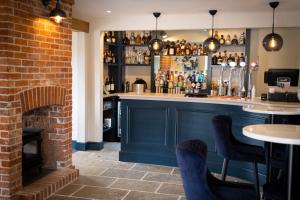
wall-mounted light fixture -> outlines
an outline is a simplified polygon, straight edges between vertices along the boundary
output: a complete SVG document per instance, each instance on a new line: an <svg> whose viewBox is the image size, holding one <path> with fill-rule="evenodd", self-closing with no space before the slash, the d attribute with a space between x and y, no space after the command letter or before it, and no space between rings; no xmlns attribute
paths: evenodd
<svg viewBox="0 0 300 200"><path fill-rule="evenodd" d="M56 7L50 12L49 17L49 18L53 20L57 23L58 23L58 24L62 22L62 20L67 18L66 14L60 7L60 0L57 0L56 5ZM42 0L43 4L46 6L48 6L51 1L52 0Z"/></svg>

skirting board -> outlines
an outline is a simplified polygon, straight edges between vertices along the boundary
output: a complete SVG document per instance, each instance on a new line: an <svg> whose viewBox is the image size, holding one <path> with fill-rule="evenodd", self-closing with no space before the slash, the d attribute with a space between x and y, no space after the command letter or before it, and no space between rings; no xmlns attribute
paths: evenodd
<svg viewBox="0 0 300 200"><path fill-rule="evenodd" d="M72 149L75 150L81 151L92 150L99 150L103 149L103 142L85 142L87 143L78 142L74 140L72 142Z"/></svg>

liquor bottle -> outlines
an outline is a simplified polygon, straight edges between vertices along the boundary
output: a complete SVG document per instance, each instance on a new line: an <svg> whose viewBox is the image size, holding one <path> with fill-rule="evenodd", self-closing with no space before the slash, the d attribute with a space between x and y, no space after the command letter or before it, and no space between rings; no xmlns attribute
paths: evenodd
<svg viewBox="0 0 300 200"><path fill-rule="evenodd" d="M136 45L140 45L142 40L142 39L139 33L138 33L136 37L135 38L135 43Z"/></svg>
<svg viewBox="0 0 300 200"><path fill-rule="evenodd" d="M179 56L181 53L181 48L179 40L177 40L176 45L175 52L176 56Z"/></svg>
<svg viewBox="0 0 300 200"><path fill-rule="evenodd" d="M185 55L186 51L185 52L186 45L186 41L183 39L180 43L181 52L180 55L183 56Z"/></svg>
<svg viewBox="0 0 300 200"><path fill-rule="evenodd" d="M109 83L110 85L110 91L108 92L113 93L115 92L115 85L113 77L112 76Z"/></svg>
<svg viewBox="0 0 300 200"><path fill-rule="evenodd" d="M238 61L239 61L239 57L237 53L234 54L234 59L236 63L237 61L237 64L239 64Z"/></svg>
<svg viewBox="0 0 300 200"><path fill-rule="evenodd" d="M111 61L113 64L116 63L116 59L114 54L112 52L111 57Z"/></svg>
<svg viewBox="0 0 300 200"><path fill-rule="evenodd" d="M185 48L185 55L190 56L191 54L191 47L190 43L187 43L186 47Z"/></svg>
<svg viewBox="0 0 300 200"><path fill-rule="evenodd" d="M110 32L108 32L106 40L107 43L111 43L111 37Z"/></svg>
<svg viewBox="0 0 300 200"><path fill-rule="evenodd" d="M232 62L234 62L234 57L233 59L232 54L229 54L229 56L227 60L227 63L230 64Z"/></svg>
<svg viewBox="0 0 300 200"><path fill-rule="evenodd" d="M177 87L178 85L178 78L179 74L178 76L178 71L175 71L174 76L174 87Z"/></svg>
<svg viewBox="0 0 300 200"><path fill-rule="evenodd" d="M198 45L195 43L193 44L191 50L192 48L192 55L195 56L198 54Z"/></svg>
<svg viewBox="0 0 300 200"><path fill-rule="evenodd" d="M184 75L183 77L182 72L179 72L178 78L177 81L178 79L177 84L178 87L183 87L184 85L183 86L184 80Z"/></svg>
<svg viewBox="0 0 300 200"><path fill-rule="evenodd" d="M224 35L221 35L221 37L219 41L221 45L224 45L225 43Z"/></svg>
<svg viewBox="0 0 300 200"><path fill-rule="evenodd" d="M191 82L196 82L196 75L194 70L193 73L191 77Z"/></svg>
<svg viewBox="0 0 300 200"><path fill-rule="evenodd" d="M146 34L147 40L147 44L151 41L152 37L151 34L147 33Z"/></svg>
<svg viewBox="0 0 300 200"><path fill-rule="evenodd" d="M171 56L175 55L175 42L171 42L171 45L170 43L168 54Z"/></svg>
<svg viewBox="0 0 300 200"><path fill-rule="evenodd" d="M218 61L218 58L216 54L214 54L212 58L212 65L217 65Z"/></svg>
<svg viewBox="0 0 300 200"><path fill-rule="evenodd" d="M174 82L174 75L173 71L171 71L169 79L170 82Z"/></svg>
<svg viewBox="0 0 300 200"><path fill-rule="evenodd" d="M109 79L107 76L105 79L105 88L107 92L110 92L110 86Z"/></svg>
<svg viewBox="0 0 300 200"><path fill-rule="evenodd" d="M128 38L128 33L126 33L124 34L123 43L125 45L129 45L130 43L129 36Z"/></svg>
<svg viewBox="0 0 300 200"><path fill-rule="evenodd" d="M218 31L215 31L214 38L218 40L220 39L219 34L218 36Z"/></svg>
<svg viewBox="0 0 300 200"><path fill-rule="evenodd" d="M150 65L150 51L147 49L144 53L144 63L148 65L149 63Z"/></svg>
<svg viewBox="0 0 300 200"><path fill-rule="evenodd" d="M227 45L231 45L231 38L229 34L228 34L226 38L225 43Z"/></svg>
<svg viewBox="0 0 300 200"><path fill-rule="evenodd" d="M223 59L220 51L217 59L217 64L220 65L222 64L222 61Z"/></svg>
<svg viewBox="0 0 300 200"><path fill-rule="evenodd" d="M133 45L135 44L135 33L133 32L131 32L130 40L130 44Z"/></svg>
<svg viewBox="0 0 300 200"><path fill-rule="evenodd" d="M201 44L199 44L198 51L197 55L200 56L204 55L203 45Z"/></svg>
<svg viewBox="0 0 300 200"><path fill-rule="evenodd" d="M237 37L237 35L235 34L231 42L232 45L238 45L239 43Z"/></svg>
<svg viewBox="0 0 300 200"><path fill-rule="evenodd" d="M163 50L163 55L166 56L169 54L170 42L171 41L167 41L165 44L165 46Z"/></svg>
<svg viewBox="0 0 300 200"><path fill-rule="evenodd" d="M112 32L111 38L111 42L114 43L116 43L116 38L114 34L114 32Z"/></svg>
<svg viewBox="0 0 300 200"><path fill-rule="evenodd" d="M245 32L244 32L242 33L241 34L239 40L239 45L244 45L245 43Z"/></svg>
<svg viewBox="0 0 300 200"><path fill-rule="evenodd" d="M104 37L104 42L107 42L107 38L108 36L107 32L105 32Z"/></svg>
<svg viewBox="0 0 300 200"><path fill-rule="evenodd" d="M245 62L245 58L244 53L241 53L240 60L240 62Z"/></svg>
<svg viewBox="0 0 300 200"><path fill-rule="evenodd" d="M227 65L227 51L224 51L224 53L222 59L222 63L226 63Z"/></svg>
<svg viewBox="0 0 300 200"><path fill-rule="evenodd" d="M142 38L143 45L144 43L145 45L148 44L147 39L148 35L147 37L145 31Z"/></svg>

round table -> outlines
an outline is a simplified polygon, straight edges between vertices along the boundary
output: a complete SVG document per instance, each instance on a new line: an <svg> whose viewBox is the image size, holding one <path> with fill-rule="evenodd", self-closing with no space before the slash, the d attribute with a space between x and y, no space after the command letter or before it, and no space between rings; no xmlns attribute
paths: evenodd
<svg viewBox="0 0 300 200"><path fill-rule="evenodd" d="M288 178L288 200L291 200L292 178L293 155L293 145L300 145L300 125L275 124L260 124L258 125L250 125L243 128L243 135L254 139L259 140L266 142L270 142L274 143L285 144L289 145L289 157Z"/></svg>
<svg viewBox="0 0 300 200"><path fill-rule="evenodd" d="M274 124L274 115L300 115L300 107L283 107L271 106L253 105L247 105L249 106L244 106L243 109L244 111L249 112L261 114L267 114L271 115L271 124Z"/></svg>

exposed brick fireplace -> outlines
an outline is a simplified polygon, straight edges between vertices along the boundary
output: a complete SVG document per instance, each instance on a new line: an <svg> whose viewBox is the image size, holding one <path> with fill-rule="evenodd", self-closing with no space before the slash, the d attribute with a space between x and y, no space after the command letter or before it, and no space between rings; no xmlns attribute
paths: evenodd
<svg viewBox="0 0 300 200"><path fill-rule="evenodd" d="M71 158L72 154L71 143L71 132L72 128L71 119L71 112L72 108L71 95L72 74L71 65L71 25L70 20L66 20L62 24L58 25L48 19L49 12L56 2L54 0L49 7L45 8L40 0L0 0L0 199L10 199L22 189L22 127L26 126L33 126L37 125L31 120L35 113L48 113L49 124L42 124L46 130L43 136L46 144L42 151L45 156L45 166L63 168L71 166ZM66 12L68 17L71 17L72 11L71 5L62 2L62 9ZM75 174L63 177L64 182L69 182L75 178ZM60 172L54 176L61 176Z"/></svg>

